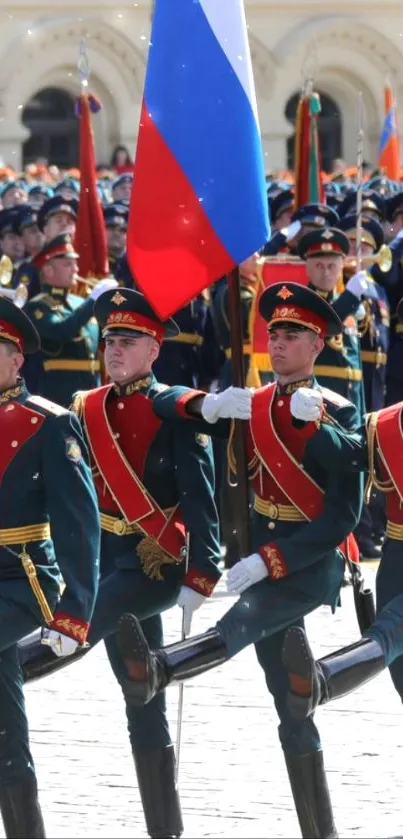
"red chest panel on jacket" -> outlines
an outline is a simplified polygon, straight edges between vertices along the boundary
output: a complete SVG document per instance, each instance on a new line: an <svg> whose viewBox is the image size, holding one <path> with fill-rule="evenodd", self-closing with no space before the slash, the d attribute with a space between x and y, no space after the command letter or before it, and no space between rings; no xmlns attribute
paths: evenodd
<svg viewBox="0 0 403 839"><path fill-rule="evenodd" d="M0 483L6 471L15 456L21 449L26 442L37 433L45 420L45 417L36 411L26 407L18 402L8 402L0 407Z"/></svg>

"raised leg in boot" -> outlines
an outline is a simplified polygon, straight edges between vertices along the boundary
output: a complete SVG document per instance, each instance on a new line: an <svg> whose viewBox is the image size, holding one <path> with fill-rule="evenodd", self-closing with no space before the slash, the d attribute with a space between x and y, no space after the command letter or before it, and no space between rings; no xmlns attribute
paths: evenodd
<svg viewBox="0 0 403 839"><path fill-rule="evenodd" d="M302 719L313 714L317 706L346 695L374 677L384 669L386 665L382 649L378 642L370 637L363 637L357 642L316 661L304 630L293 626L286 634L283 651L283 662L289 674L289 689L288 704L290 712L295 719Z"/></svg>

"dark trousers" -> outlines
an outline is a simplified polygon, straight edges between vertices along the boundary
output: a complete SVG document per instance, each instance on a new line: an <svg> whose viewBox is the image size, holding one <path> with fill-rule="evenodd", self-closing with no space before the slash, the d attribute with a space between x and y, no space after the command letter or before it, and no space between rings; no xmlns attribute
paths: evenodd
<svg viewBox="0 0 403 839"><path fill-rule="evenodd" d="M222 636L230 658L254 642L258 660L264 671L268 689L273 696L280 721L279 738L283 749L286 755L305 754L321 749L320 736L312 718L299 722L292 720L287 708L288 677L281 660L281 652L286 631L292 625L303 625L303 617L324 603L322 595L304 593L290 577L276 582L264 580L245 591L234 605L217 624L216 628Z"/></svg>
<svg viewBox="0 0 403 839"><path fill-rule="evenodd" d="M375 633L385 652L391 676L396 690L403 702L403 553L403 542L387 539L383 547L382 558L378 569L376 581L377 619L370 631L371 635Z"/></svg>
<svg viewBox="0 0 403 839"><path fill-rule="evenodd" d="M117 681L121 684L126 675L124 665L117 647L115 631L117 621L124 612L134 613L141 622L142 627L151 648L156 649L163 646L163 633L161 613L176 604L181 580L173 568L172 573L165 581L155 581L147 577L139 570L115 570L101 580L88 640L92 647L100 641L104 640L109 661ZM171 742L166 712L166 700L165 693L160 693L144 709L126 705L129 736L132 748L135 752L150 751L168 746Z"/></svg>
<svg viewBox="0 0 403 839"><path fill-rule="evenodd" d="M34 763L30 749L28 724L25 707L22 673L18 657L17 642L41 625L43 621L39 608L27 580L2 580L0 592L0 772L0 786L18 783L35 775ZM53 586L51 591L42 586L51 610L55 608L58 598L58 593Z"/></svg>

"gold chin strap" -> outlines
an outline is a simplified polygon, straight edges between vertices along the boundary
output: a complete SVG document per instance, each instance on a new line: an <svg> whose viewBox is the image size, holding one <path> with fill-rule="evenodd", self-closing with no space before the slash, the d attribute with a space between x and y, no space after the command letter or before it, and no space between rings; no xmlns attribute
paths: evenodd
<svg viewBox="0 0 403 839"><path fill-rule="evenodd" d="M385 481L381 481L376 474L376 431L379 412L373 412L368 415L366 423L368 451L369 473L367 482L365 487L364 496L365 504L369 503L372 487L383 493L388 493L394 490L393 482L390 478Z"/></svg>

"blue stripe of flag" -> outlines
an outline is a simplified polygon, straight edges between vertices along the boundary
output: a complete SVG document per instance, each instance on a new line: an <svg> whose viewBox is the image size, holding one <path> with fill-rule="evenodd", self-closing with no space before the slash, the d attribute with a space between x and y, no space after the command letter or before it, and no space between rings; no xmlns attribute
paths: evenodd
<svg viewBox="0 0 403 839"><path fill-rule="evenodd" d="M155 125L190 182L218 237L235 262L239 263L268 240L269 232L267 201L260 136L252 108L244 90L210 27L198 0L156 0L145 88L145 103Z"/></svg>
<svg viewBox="0 0 403 839"><path fill-rule="evenodd" d="M395 114L393 107L388 113L385 118L382 133L380 139L379 145L378 156L384 151L391 139L396 133Z"/></svg>

